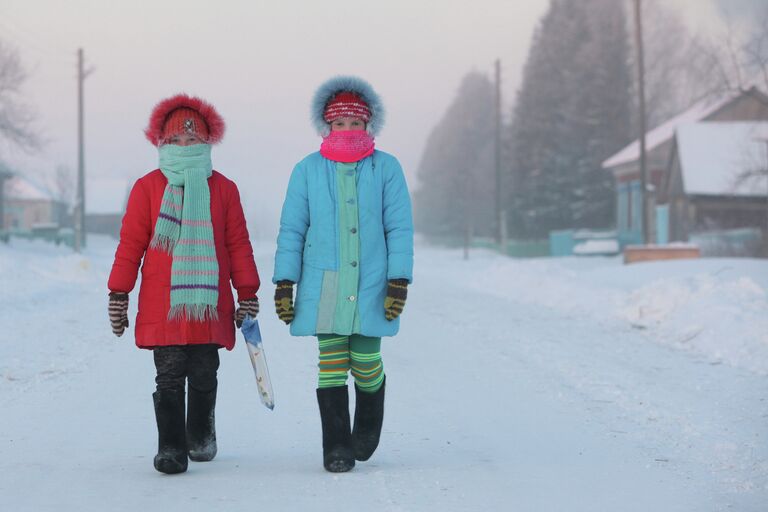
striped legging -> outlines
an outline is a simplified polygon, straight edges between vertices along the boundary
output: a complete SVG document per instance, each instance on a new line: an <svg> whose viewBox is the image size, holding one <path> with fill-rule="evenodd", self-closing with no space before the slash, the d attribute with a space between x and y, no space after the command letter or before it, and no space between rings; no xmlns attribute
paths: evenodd
<svg viewBox="0 0 768 512"><path fill-rule="evenodd" d="M318 388L324 388L346 385L347 373L350 369L357 385L361 391L374 393L380 389L384 376L380 350L381 344L381 337L368 337L356 334L345 336L333 334L322 334L318 336L319 346L319 369Z"/></svg>

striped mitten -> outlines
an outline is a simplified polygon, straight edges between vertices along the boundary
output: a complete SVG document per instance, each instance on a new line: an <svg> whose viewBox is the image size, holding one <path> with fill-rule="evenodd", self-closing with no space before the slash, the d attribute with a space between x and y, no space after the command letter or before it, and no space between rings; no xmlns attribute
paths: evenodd
<svg viewBox="0 0 768 512"><path fill-rule="evenodd" d="M251 316L252 318L256 318L259 311L259 306L258 297L238 301L238 307L235 312L235 322L238 328L240 328L246 316Z"/></svg>
<svg viewBox="0 0 768 512"><path fill-rule="evenodd" d="M293 282L288 280L283 280L277 282L274 298L276 310L278 317L287 324L289 324L293 321L294 317L293 292Z"/></svg>
<svg viewBox="0 0 768 512"><path fill-rule="evenodd" d="M109 308L108 306L109 317L113 333L119 337L124 333L125 329L129 326L129 322L127 314L129 301L129 297L127 293L121 292L110 292L109 297Z"/></svg>
<svg viewBox="0 0 768 512"><path fill-rule="evenodd" d="M396 318L402 313L407 296L408 279L393 279L388 281L387 295L384 302L385 316L388 321L394 320Z"/></svg>

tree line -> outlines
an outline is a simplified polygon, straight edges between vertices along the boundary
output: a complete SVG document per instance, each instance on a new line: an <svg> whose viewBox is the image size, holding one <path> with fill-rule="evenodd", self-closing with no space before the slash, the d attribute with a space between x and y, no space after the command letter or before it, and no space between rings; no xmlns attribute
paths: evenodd
<svg viewBox="0 0 768 512"><path fill-rule="evenodd" d="M631 0L551 0L548 10L535 30L517 94L501 133L501 195L509 236L521 239L541 239L557 229L608 229L614 227L615 197L613 176L600 165L605 159L638 137L637 70ZM499 232L494 203L496 180L494 154L495 85L484 73L472 71L463 78L453 101L428 138L418 170L419 185L414 195L418 231L434 237L458 237L468 233L489 238ZM755 29L754 35L739 46L732 41L711 41L691 34L679 17L657 0L643 0L644 46L646 57L646 120L650 129L701 99L726 89L745 88L751 76L768 84L768 21ZM731 32L724 37L737 37Z"/></svg>

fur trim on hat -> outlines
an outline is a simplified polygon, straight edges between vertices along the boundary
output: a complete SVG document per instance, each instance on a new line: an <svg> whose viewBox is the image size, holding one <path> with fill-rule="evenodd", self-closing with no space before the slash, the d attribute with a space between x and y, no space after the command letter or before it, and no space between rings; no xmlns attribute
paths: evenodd
<svg viewBox="0 0 768 512"><path fill-rule="evenodd" d="M366 131L372 136L377 136L383 127L385 119L385 111L380 97L368 82L360 78L352 76L336 76L323 83L315 92L311 105L311 120L314 127L319 134L324 137L330 133L330 127L324 118L325 106L338 92L345 91L352 92L359 95L368 106L371 112L371 118L366 127Z"/></svg>
<svg viewBox="0 0 768 512"><path fill-rule="evenodd" d="M209 144L215 144L221 141L223 137L225 129L225 124L223 119L218 113L212 105L197 97L190 97L189 95L182 93L160 101L154 108L151 114L148 126L144 132L147 138L153 145L157 146L161 144L164 125L168 115L176 109L185 107L195 110L201 115L207 126L209 134L208 138L205 142Z"/></svg>

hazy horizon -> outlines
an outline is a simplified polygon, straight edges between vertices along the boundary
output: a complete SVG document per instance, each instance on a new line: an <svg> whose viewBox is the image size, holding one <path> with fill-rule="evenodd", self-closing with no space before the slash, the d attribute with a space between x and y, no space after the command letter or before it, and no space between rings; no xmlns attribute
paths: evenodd
<svg viewBox="0 0 768 512"><path fill-rule="evenodd" d="M370 81L383 98L388 112L387 123L376 145L400 158L413 191L417 186L416 171L426 139L454 97L462 77L472 69L492 76L494 59L501 58L505 109L509 111L527 54L531 37L550 0L517 1L485 0L471 4L454 0L441 3L395 0L385 4L339 0L320 2L224 2L209 10L207 2L133 2L122 4L77 0L65 3L6 0L0 8L0 37L18 49L29 76L21 97L37 111L38 124L47 142L40 155L30 156L15 152L4 157L14 168L34 177L49 173L59 164L76 170L76 50L84 48L87 68L95 69L86 81L86 172L90 179L135 179L156 167L157 152L142 136L151 109L158 100L181 91L200 96L213 103L227 121L227 135L213 153L215 167L238 183L249 220L275 230L287 178L295 162L318 148L320 140L309 124L307 104L319 83L336 74L356 74ZM715 0L673 0L686 23L697 31L712 31L722 22ZM746 0L726 4L739 17L758 2ZM253 224L254 235L266 230Z"/></svg>

